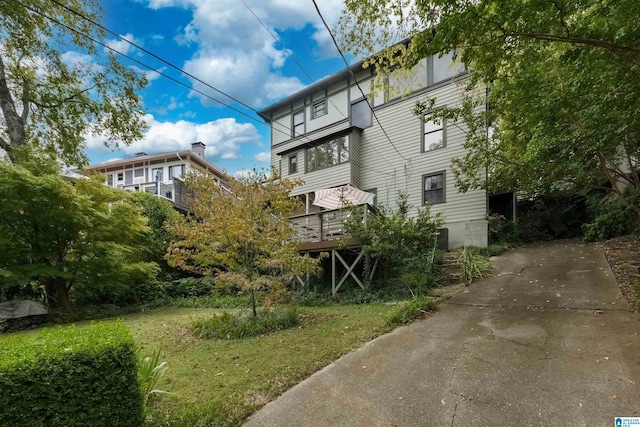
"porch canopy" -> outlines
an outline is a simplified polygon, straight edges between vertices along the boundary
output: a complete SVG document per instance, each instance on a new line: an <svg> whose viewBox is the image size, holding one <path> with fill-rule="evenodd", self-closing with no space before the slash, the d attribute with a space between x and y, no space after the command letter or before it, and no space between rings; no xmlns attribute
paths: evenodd
<svg viewBox="0 0 640 427"><path fill-rule="evenodd" d="M316 206L323 207L329 210L339 209L349 205L360 205L372 203L375 197L375 194L363 191L349 185L345 185L343 186L318 190L315 191L315 198L312 204Z"/></svg>

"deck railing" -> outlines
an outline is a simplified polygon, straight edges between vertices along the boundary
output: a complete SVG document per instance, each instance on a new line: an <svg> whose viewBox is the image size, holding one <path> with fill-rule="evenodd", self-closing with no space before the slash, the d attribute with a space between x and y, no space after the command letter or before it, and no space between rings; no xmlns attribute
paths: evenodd
<svg viewBox="0 0 640 427"><path fill-rule="evenodd" d="M328 210L293 216L289 219L291 223L297 231L298 236L302 242L319 242L339 239L343 237L347 237L344 228L344 222L351 214L350 210L346 209L338 209L334 210ZM366 222L368 216L374 213L373 207L363 204L360 208L365 209L363 219Z"/></svg>

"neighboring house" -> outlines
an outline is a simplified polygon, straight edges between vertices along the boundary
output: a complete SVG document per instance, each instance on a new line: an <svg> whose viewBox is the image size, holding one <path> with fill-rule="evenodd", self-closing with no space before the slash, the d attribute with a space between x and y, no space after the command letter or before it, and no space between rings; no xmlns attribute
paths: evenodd
<svg viewBox="0 0 640 427"><path fill-rule="evenodd" d="M375 202L394 207L399 191L406 192L413 207L411 214L416 216L417 208L429 203L433 213L441 212L445 220L441 236L449 250L465 245L488 246L487 206L488 196L485 190L471 190L462 194L455 185L451 162L452 158L464 155L465 127L463 123L433 123L428 116L419 117L413 112L417 99L436 98L435 108L460 104L468 75L459 64L454 64L450 56L431 57L422 61L411 76L397 77L392 74L386 80L386 87L369 95L374 71L362 67L361 62L350 67L369 100L380 123L376 120L348 68L324 79L260 111L260 115L271 125L271 164L284 178L301 178L305 184L293 190L292 195L300 197L306 203L306 214L318 216L319 209L312 204L317 190L350 184L354 187L376 194ZM320 240L329 239L321 231Z"/></svg>
<svg viewBox="0 0 640 427"><path fill-rule="evenodd" d="M192 143L192 151L178 151L149 155L143 152L135 154L134 158L121 159L90 166L83 170L83 174L101 173L106 176L106 185L128 191L145 191L169 200L179 209L186 209L183 196L185 190L184 179L187 173L195 171L212 175L220 185L226 186L226 180L224 172L205 160L205 145L201 142Z"/></svg>

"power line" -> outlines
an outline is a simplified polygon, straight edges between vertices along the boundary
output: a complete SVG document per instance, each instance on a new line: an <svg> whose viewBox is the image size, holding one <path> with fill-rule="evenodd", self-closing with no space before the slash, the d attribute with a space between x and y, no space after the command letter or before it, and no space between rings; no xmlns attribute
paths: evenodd
<svg viewBox="0 0 640 427"><path fill-rule="evenodd" d="M269 34L282 49L285 53L297 66L305 75L312 84L316 82L315 81L304 68L293 56L290 51L286 48L282 42L268 27L262 20L252 9L244 0L240 0L243 4L256 19L265 29ZM340 114L345 118L347 118L345 114L333 103L329 97L329 103L333 105Z"/></svg>
<svg viewBox="0 0 640 427"><path fill-rule="evenodd" d="M284 135L289 136L293 130L287 126L279 124L279 126L290 132L286 132L276 127L267 125L265 122L229 105L228 104L169 75L113 48L76 29L69 26L60 21L45 14L25 4L19 0L12 0L27 9L59 25L76 34L86 38L94 43L107 49L145 68L203 96L246 117L251 120L269 128L274 129ZM141 48L135 44L79 13L74 11L63 5L61 6L65 9L110 33L114 34L124 41L132 45L157 58L163 62L190 76L192 76L165 60ZM314 147L313 140L304 135L300 135L291 139L298 140L310 147ZM236 99L227 95L223 92L208 84L203 82L207 86L224 95L234 100ZM238 102L257 114L257 110L241 102L236 100ZM60 5L56 0L51 0L56 4ZM301 140L304 136L308 141ZM192 77L200 82L196 77Z"/></svg>
<svg viewBox="0 0 640 427"><path fill-rule="evenodd" d="M217 92L243 106L248 109L257 113L257 110L227 93L211 85L172 63L146 49L134 42L127 39L83 14L61 3L57 0L51 0L52 2L84 20L100 28L104 31L135 47L145 53L162 62L172 68Z"/></svg>
<svg viewBox="0 0 640 427"><path fill-rule="evenodd" d="M345 64L355 83L372 113L372 114L383 133L388 141L392 146L399 156L406 161L410 160L404 157L393 143L390 138L385 129L384 129L368 99L361 87L353 71L345 57L336 40L326 21L321 12L316 2L316 0L312 0L315 8L322 22L329 34L338 52Z"/></svg>
<svg viewBox="0 0 640 427"><path fill-rule="evenodd" d="M114 36L158 60L185 75L206 86L243 106L253 112L259 115L259 111L236 98L206 82L158 55L157 55L134 42L129 40L85 15L61 3L57 0L51 0L52 2L73 14L100 28L104 31ZM216 99L211 97L192 87L188 88L229 108L234 111L239 112L238 110ZM293 59L287 50L273 34L272 35L285 51L298 65L309 79L313 80L297 61ZM292 129L283 125L279 125L291 133L286 132L280 129L276 129L279 133L289 136L293 133ZM306 137L307 141L301 141L311 146L312 139L302 135L296 136L294 135L293 139L301 140ZM241 0L243 3L267 30L271 33L265 25L246 4L243 0ZM273 126L268 126L263 122L241 112L240 113L249 118L273 129ZM164 74L150 67L143 65L151 70L156 72L161 75L165 75ZM330 101L333 106L344 116L344 114ZM137 62L137 61L119 52L116 52L122 55ZM175 79L171 78L170 79L175 81Z"/></svg>
<svg viewBox="0 0 640 427"><path fill-rule="evenodd" d="M226 103L171 76L138 60L127 55L97 40L92 37L77 30L31 7L26 5L19 0L12 0L21 5L32 12L44 17L57 24L111 51L128 59L133 62L174 82L242 115L253 121L277 131L288 136L291 134L281 129L275 128L266 124L263 120L258 119ZM207 86L228 97L235 100L235 98L228 96L223 92L210 85L203 83ZM81 17L85 16L75 11L74 12L65 6L61 6ZM284 125L279 125L285 129L292 132L292 129ZM97 24L94 24L113 34L115 33ZM118 35L122 40L137 46L126 39ZM254 108L247 106L253 112L258 113ZM89 18L85 18L88 22L95 23ZM169 64L169 62L160 58L162 62ZM55 0L51 0L57 4L60 4ZM243 102L237 101L241 104L246 106ZM309 145L312 145L308 142L302 141ZM157 57L155 54L150 55ZM172 66L179 70L179 68ZM311 140L307 137L310 142Z"/></svg>

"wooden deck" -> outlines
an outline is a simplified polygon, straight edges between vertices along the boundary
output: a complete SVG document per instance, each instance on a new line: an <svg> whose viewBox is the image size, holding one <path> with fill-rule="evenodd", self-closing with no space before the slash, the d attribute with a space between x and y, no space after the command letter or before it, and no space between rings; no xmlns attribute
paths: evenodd
<svg viewBox="0 0 640 427"><path fill-rule="evenodd" d="M351 214L348 210L338 209L294 216L289 219L291 223L297 231L298 236L302 242L299 248L300 251L311 252L328 250L341 247L341 248L356 247L361 246L359 241L347 235L344 230L344 222ZM364 205L365 210L364 220L373 213L372 207Z"/></svg>

